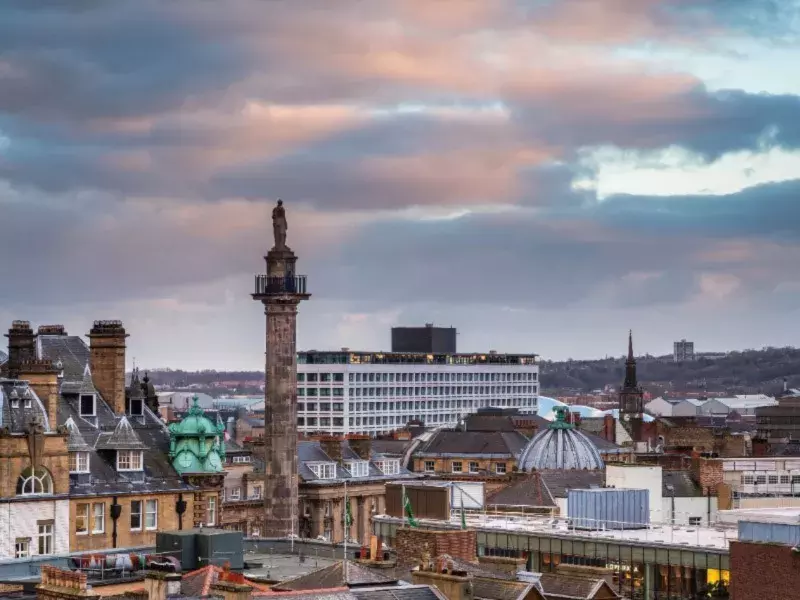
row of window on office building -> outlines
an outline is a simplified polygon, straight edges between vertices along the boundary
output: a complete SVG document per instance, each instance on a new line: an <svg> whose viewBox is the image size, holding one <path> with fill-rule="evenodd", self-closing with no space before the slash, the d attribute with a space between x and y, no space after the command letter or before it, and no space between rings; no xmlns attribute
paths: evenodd
<svg viewBox="0 0 800 600"><path fill-rule="evenodd" d="M491 405L496 406L536 408L537 403L536 398L514 398L498 399L492 398L490 402L488 399L470 400L432 400L385 402L350 402L348 407L350 412L384 411L407 410L439 410L457 408L472 409ZM312 402L298 402L298 412L326 412L343 413L345 407L344 403Z"/></svg>
<svg viewBox="0 0 800 600"><path fill-rule="evenodd" d="M454 373L443 372L380 373L368 372L370 373L348 373L348 382L359 384L376 382L515 382L538 381L538 376L537 372L491 373L458 372ZM344 383L344 373L311 373L297 372L297 381L310 383L321 382Z"/></svg>
<svg viewBox="0 0 800 600"><path fill-rule="evenodd" d="M535 394L539 391L536 385L497 385L489 386L470 385L466 386L444 386L378 387L348 388L348 397L429 396L504 394ZM345 396L343 388L337 388L299 387L297 391L298 396L313 397L341 397Z"/></svg>

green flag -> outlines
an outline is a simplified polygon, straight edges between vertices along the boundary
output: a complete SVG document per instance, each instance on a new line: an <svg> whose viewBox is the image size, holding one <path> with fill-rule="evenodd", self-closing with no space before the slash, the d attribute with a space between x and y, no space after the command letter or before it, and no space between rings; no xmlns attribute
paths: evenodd
<svg viewBox="0 0 800 600"><path fill-rule="evenodd" d="M407 518L408 525L412 527L417 527L418 525L413 513L411 503L409 497L404 494L403 502L405 511Z"/></svg>
<svg viewBox="0 0 800 600"><path fill-rule="evenodd" d="M467 529L466 518L464 509L463 496L463 492L462 490L461 503L461 526L462 530L466 530Z"/></svg>

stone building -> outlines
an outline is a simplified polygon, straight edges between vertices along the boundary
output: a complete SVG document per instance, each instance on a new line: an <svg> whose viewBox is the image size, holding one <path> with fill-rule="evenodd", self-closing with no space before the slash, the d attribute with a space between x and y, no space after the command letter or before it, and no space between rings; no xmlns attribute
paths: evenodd
<svg viewBox="0 0 800 600"><path fill-rule="evenodd" d="M63 326L41 326L35 334L27 321L15 321L8 333L9 353L2 374L0 448L0 500L14 507L0 539L0 557L16 557L110 548L154 545L157 530L191 527L183 515L194 510L194 488L184 481L169 462L169 431L151 408L157 402L151 385L135 376L127 389L125 383L125 348L127 333L118 321L96 321L91 329L88 346L81 337L68 335ZM14 510L24 510L19 496L31 496L32 505L25 519L13 518ZM10 512L3 510L0 525Z"/></svg>

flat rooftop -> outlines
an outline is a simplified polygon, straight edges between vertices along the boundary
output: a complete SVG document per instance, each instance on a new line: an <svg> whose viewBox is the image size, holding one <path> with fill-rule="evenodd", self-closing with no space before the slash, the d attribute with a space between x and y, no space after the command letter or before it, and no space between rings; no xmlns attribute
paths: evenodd
<svg viewBox="0 0 800 600"><path fill-rule="evenodd" d="M718 511L718 519L721 523L735 525L740 521L746 521L766 523L771 523L792 524L796 525L800 524L800 508L794 507L788 507L786 508L748 508Z"/></svg>
<svg viewBox="0 0 800 600"><path fill-rule="evenodd" d="M576 529L571 527L566 518L553 518L537 516L514 516L479 514L466 512L467 527L481 531L513 533L562 538L577 538L637 545L668 546L701 551L729 551L729 542L738 539L738 531L731 527L704 527L653 525L643 529L599 530ZM418 519L420 526L434 528L442 526L442 521ZM375 517L378 521L401 523L403 519L383 515ZM448 524L460 528L460 514L454 514Z"/></svg>
<svg viewBox="0 0 800 600"><path fill-rule="evenodd" d="M446 354L381 352L344 350L336 351L322 351L310 350L298 352L298 364L335 364L368 365L376 364L383 365L442 365L463 366L486 365L520 365L531 366L537 364L538 354L462 353Z"/></svg>

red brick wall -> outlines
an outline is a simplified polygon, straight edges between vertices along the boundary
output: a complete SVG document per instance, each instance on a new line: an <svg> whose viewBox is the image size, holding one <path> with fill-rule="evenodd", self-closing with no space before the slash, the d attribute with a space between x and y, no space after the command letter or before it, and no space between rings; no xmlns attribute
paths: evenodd
<svg viewBox="0 0 800 600"><path fill-rule="evenodd" d="M800 555L794 554L789 546L775 544L740 542L730 542L731 575L730 596L731 600L754 600L763 599L800 600Z"/></svg>
<svg viewBox="0 0 800 600"><path fill-rule="evenodd" d="M693 474L697 482L702 488L704 494L708 493L715 494L719 484L723 483L723 476L722 461L718 459L708 459L700 457L694 457L692 466Z"/></svg>
<svg viewBox="0 0 800 600"><path fill-rule="evenodd" d="M477 550L476 533L472 530L425 530L410 528L399 528L396 533L395 546L398 564L404 565L413 563L420 558L426 544L431 557L436 557L443 554L447 554L455 558L473 562L477 560Z"/></svg>

